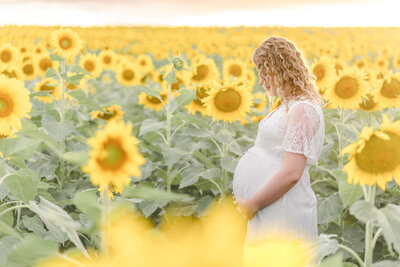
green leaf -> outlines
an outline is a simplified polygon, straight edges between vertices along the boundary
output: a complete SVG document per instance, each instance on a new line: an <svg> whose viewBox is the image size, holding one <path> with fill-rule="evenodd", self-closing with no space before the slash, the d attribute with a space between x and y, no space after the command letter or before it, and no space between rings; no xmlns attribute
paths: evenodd
<svg viewBox="0 0 400 267"><path fill-rule="evenodd" d="M400 266L400 261L382 260L384 261L377 262L372 264L372 267L391 267L398 266L396 267Z"/></svg>
<svg viewBox="0 0 400 267"><path fill-rule="evenodd" d="M31 92L30 94L30 98L34 97L35 96L49 96L51 95L49 91L39 91L37 92Z"/></svg>
<svg viewBox="0 0 400 267"><path fill-rule="evenodd" d="M27 120L23 120L22 123L22 129L19 133L33 138L39 140L52 147L52 149L56 148L58 147L58 143L48 136L43 129L39 129L32 121Z"/></svg>
<svg viewBox="0 0 400 267"><path fill-rule="evenodd" d="M337 192L336 192L332 194L327 198L323 199L323 200L318 202L318 213L317 211L318 219L318 224L324 224L329 223L337 219L339 215L343 208L340 198Z"/></svg>
<svg viewBox="0 0 400 267"><path fill-rule="evenodd" d="M169 167L170 168L177 162L181 159L183 152L181 149L172 147L173 148L170 148L165 145L164 145L160 147L165 161Z"/></svg>
<svg viewBox="0 0 400 267"><path fill-rule="evenodd" d="M63 59L63 58L55 54L51 53L49 54L51 61L57 61L61 62Z"/></svg>
<svg viewBox="0 0 400 267"><path fill-rule="evenodd" d="M400 206L389 203L385 207L378 210L378 214L377 219L378 223L382 228L382 232L387 244L390 253L394 257L393 248L400 254Z"/></svg>
<svg viewBox="0 0 400 267"><path fill-rule="evenodd" d="M138 198L150 201L158 201L156 200L171 202L169 201L187 200L191 200L194 198L189 195L171 192L169 192L149 186L145 185L137 185L126 188L123 192L123 196L126 198Z"/></svg>
<svg viewBox="0 0 400 267"><path fill-rule="evenodd" d="M323 234L323 233L318 236L317 244L316 242L316 247L318 247L318 255L317 262L320 262L325 256L330 255L334 253L339 250L338 241L334 238L338 236L335 234Z"/></svg>
<svg viewBox="0 0 400 267"><path fill-rule="evenodd" d="M42 121L42 125L47 131L50 137L51 137L56 141L58 142L62 140L66 137L70 135L75 132L75 129L72 121L68 120L65 120L61 123L56 121L56 119L52 116L45 114L43 114Z"/></svg>
<svg viewBox="0 0 400 267"><path fill-rule="evenodd" d="M343 267L343 254L342 252L338 252L338 253L334 255L329 257L322 260L320 264L319 264L314 267Z"/></svg>
<svg viewBox="0 0 400 267"><path fill-rule="evenodd" d="M371 203L367 201L363 200L359 200L357 201L351 205L349 210L352 215L353 215L359 220L365 223L372 221L374 221L377 217L378 213L378 209Z"/></svg>
<svg viewBox="0 0 400 267"><path fill-rule="evenodd" d="M12 211L11 210L7 212L0 217L0 221L1 220L7 224L11 227L12 227L14 220L14 216ZM10 207L5 206L1 206L0 209L0 213L7 209L8 208Z"/></svg>
<svg viewBox="0 0 400 267"><path fill-rule="evenodd" d="M6 261L8 255L12 250L14 246L18 244L19 240L18 238L11 236L5 236L0 239L0 262L1 266L4 266L4 264Z"/></svg>
<svg viewBox="0 0 400 267"><path fill-rule="evenodd" d="M152 131L156 131L162 129L164 129L166 126L166 121L159 121L152 119L147 119L143 121L140 127L139 137L146 133Z"/></svg>
<svg viewBox="0 0 400 267"><path fill-rule="evenodd" d="M98 110L103 112L107 112L101 108L93 99L88 97L81 89L75 89L73 90L68 91L68 94L77 100L80 105L83 105L88 107L93 110Z"/></svg>
<svg viewBox="0 0 400 267"><path fill-rule="evenodd" d="M363 191L362 187L358 184L349 184L347 181L347 174L341 170L335 170L333 171L332 171L335 175L336 180L338 181L338 185L339 195L344 206L346 207L351 204L360 199L363 195Z"/></svg>
<svg viewBox="0 0 400 267"><path fill-rule="evenodd" d="M236 159L228 157L221 157L220 161L221 163L222 168L228 171L229 172L234 173L236 166L238 162L238 159Z"/></svg>
<svg viewBox="0 0 400 267"><path fill-rule="evenodd" d="M165 80L170 84L170 85L177 82L175 71L173 68L169 73L168 71L168 73L164 79Z"/></svg>
<svg viewBox="0 0 400 267"><path fill-rule="evenodd" d="M82 165L86 163L88 161L89 157L89 155L87 151L70 151L64 154L64 159L71 162L71 163L76 164Z"/></svg>
<svg viewBox="0 0 400 267"><path fill-rule="evenodd" d="M181 94L174 98L178 106L184 106L190 104L196 96L196 90L193 90L187 89L186 88L184 89L179 90L180 93Z"/></svg>
<svg viewBox="0 0 400 267"><path fill-rule="evenodd" d="M58 75L56 70L52 68L48 68L45 73L45 78L58 78Z"/></svg>
<svg viewBox="0 0 400 267"><path fill-rule="evenodd" d="M22 267L23 266L31 266L35 263L42 259L47 258L58 253L58 244L55 242L43 239L33 234L27 234L21 242L17 244L15 248L12 250L8 256L6 265L11 267L16 266Z"/></svg>
<svg viewBox="0 0 400 267"><path fill-rule="evenodd" d="M75 75L74 75L70 77L69 76L67 82L68 84L71 83L75 85L78 86L81 80L85 75L86 74L77 74Z"/></svg>
<svg viewBox="0 0 400 267"><path fill-rule="evenodd" d="M96 194L97 190L96 188L94 189L90 189L86 190L76 193L73 202L76 207L85 214L96 224L97 224L101 215L101 210L98 203L98 198Z"/></svg>
<svg viewBox="0 0 400 267"><path fill-rule="evenodd" d="M23 215L22 218L22 222L25 227L30 231L34 232L37 235L43 237L45 236L47 231L46 230L44 227L43 223L37 215L30 217L26 215Z"/></svg>
<svg viewBox="0 0 400 267"><path fill-rule="evenodd" d="M85 69L83 68L78 64L73 64L75 65L70 66L69 71L75 73L83 73L87 75L92 76L92 74Z"/></svg>
<svg viewBox="0 0 400 267"><path fill-rule="evenodd" d="M28 159L32 157L40 144L40 142L41 141L33 139L24 137L19 136L21 137L13 138L6 138L0 139L0 150L3 154L4 157L13 156L17 156L21 157L25 159Z"/></svg>
<svg viewBox="0 0 400 267"><path fill-rule="evenodd" d="M30 169L24 168L26 169L21 169L8 176L5 180L5 182L9 190L20 200L27 202L35 197L37 192L37 188L39 181L36 173Z"/></svg>

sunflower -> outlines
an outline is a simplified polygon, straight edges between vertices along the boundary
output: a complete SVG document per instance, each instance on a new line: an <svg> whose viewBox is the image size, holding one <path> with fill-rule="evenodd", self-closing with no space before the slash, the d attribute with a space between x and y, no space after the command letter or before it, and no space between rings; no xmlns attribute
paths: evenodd
<svg viewBox="0 0 400 267"><path fill-rule="evenodd" d="M376 184L385 192L386 183L391 181L393 177L400 186L400 120L391 123L387 114L383 114L383 119L379 129L375 130L370 127L363 128L359 136L359 140L349 145L342 150L340 154L350 154L349 161L342 169L348 173L348 182L355 184L359 183L362 187L365 184L371 185Z"/></svg>
<svg viewBox="0 0 400 267"><path fill-rule="evenodd" d="M339 72L339 73L336 79L332 80L325 93L324 96L330 103L329 108L335 108L339 107L344 109L348 109L357 108L360 102L362 102L362 97L364 97L370 85L365 79L366 73L354 67L349 67Z"/></svg>
<svg viewBox="0 0 400 267"><path fill-rule="evenodd" d="M222 71L224 80L226 78L230 79L232 75L233 76L239 79L245 79L247 70L247 65L242 60L234 59L227 59L223 61Z"/></svg>
<svg viewBox="0 0 400 267"><path fill-rule="evenodd" d="M343 70L345 67L349 67L348 66L345 60L340 58L336 58L334 61L334 65L336 72L337 75L339 71L339 70Z"/></svg>
<svg viewBox="0 0 400 267"><path fill-rule="evenodd" d="M149 55L144 54L140 54L136 59L136 62L139 67L140 67L141 71L146 72L154 71L154 67L152 59Z"/></svg>
<svg viewBox="0 0 400 267"><path fill-rule="evenodd" d="M321 93L324 93L329 84L335 77L335 65L331 58L327 56L324 55L320 60L312 64L310 68L315 75L317 79L316 82L317 87L320 89Z"/></svg>
<svg viewBox="0 0 400 267"><path fill-rule="evenodd" d="M18 131L22 128L21 119L24 117L30 118L31 117L27 114L31 111L32 105L29 98L30 92L25 88L23 80L22 82L14 78L9 78L4 75L0 75L0 134L5 134L9 133L11 127L12 128Z"/></svg>
<svg viewBox="0 0 400 267"><path fill-rule="evenodd" d="M17 65L20 60L20 54L17 47L14 46L8 43L7 43L0 46L0 61L1 65L4 65L1 67L8 66L13 66Z"/></svg>
<svg viewBox="0 0 400 267"><path fill-rule="evenodd" d="M131 86L139 84L140 80L139 68L136 63L124 60L123 62L120 62L116 72L117 73L116 77L119 83L126 86Z"/></svg>
<svg viewBox="0 0 400 267"><path fill-rule="evenodd" d="M51 37L52 47L56 47L54 53L65 58L66 59L70 59L74 57L79 53L82 48L82 42L77 33L73 31L69 28L66 28L58 30L52 32Z"/></svg>
<svg viewBox="0 0 400 267"><path fill-rule="evenodd" d="M192 72L190 75L190 83L196 83L198 84L206 82L209 80L213 80L221 78L220 77L220 72L213 59L205 57L206 56L196 56L192 61Z"/></svg>
<svg viewBox="0 0 400 267"><path fill-rule="evenodd" d="M144 106L145 108L149 108L153 110L158 111L162 110L164 105L160 100L160 99L154 96L147 95L145 92L141 92L138 96L138 104L140 104ZM164 88L160 91L160 96L162 100L165 104L167 104L168 98L168 89Z"/></svg>
<svg viewBox="0 0 400 267"><path fill-rule="evenodd" d="M380 104L379 106L380 101L379 100L379 94L377 90L373 88L370 88L366 94L364 99L363 101L359 103L359 109L369 112L369 111L380 110Z"/></svg>
<svg viewBox="0 0 400 267"><path fill-rule="evenodd" d="M97 54L87 53L80 57L79 63L81 67L88 71L88 72L92 74L94 79L98 78L102 72L102 66L100 60L96 55Z"/></svg>
<svg viewBox="0 0 400 267"><path fill-rule="evenodd" d="M393 67L400 70L400 52L397 52L393 58L392 65L393 63Z"/></svg>
<svg viewBox="0 0 400 267"><path fill-rule="evenodd" d="M262 112L265 109L267 100L266 102L265 94L261 92L258 92L252 95L256 99L258 99L257 103L255 102L254 101L253 106L258 112Z"/></svg>
<svg viewBox="0 0 400 267"><path fill-rule="evenodd" d="M42 43L38 43L33 46L32 49L32 53L36 56L38 56L42 54L48 54L46 46L42 41Z"/></svg>
<svg viewBox="0 0 400 267"><path fill-rule="evenodd" d="M399 109L400 105L400 72L393 73L391 69L390 71L385 72L383 79L378 80L378 89L380 100L380 108L389 108L393 106Z"/></svg>
<svg viewBox="0 0 400 267"><path fill-rule="evenodd" d="M19 65L20 67L21 72L23 76L23 79L28 80L28 81L33 80L37 77L35 65L33 60L28 60Z"/></svg>
<svg viewBox="0 0 400 267"><path fill-rule="evenodd" d="M212 82L212 87L208 94L210 95L202 99L203 103L205 103L207 114L213 118L213 120L235 121L239 119L245 120L246 116L246 112L250 112L253 104L253 100L252 93L248 89L245 84L236 78L231 79L233 80L224 80L219 82L215 81Z"/></svg>
<svg viewBox="0 0 400 267"><path fill-rule="evenodd" d="M366 57L362 57L359 59L354 61L352 65L357 67L358 68L363 70L367 68L371 65L371 63Z"/></svg>
<svg viewBox="0 0 400 267"><path fill-rule="evenodd" d="M88 139L88 142L91 147L90 156L87 165L82 166L82 170L90 175L90 179L94 186L99 186L99 191L102 192L106 189L109 190L112 188L117 192L122 192L123 187L130 184L130 176L140 177L141 173L140 166L146 162L145 158L139 153L137 145L139 141L135 136L131 136L132 128L132 124L126 124L121 120L111 120L106 125L103 130L96 132L95 136Z"/></svg>
<svg viewBox="0 0 400 267"><path fill-rule="evenodd" d="M61 89L59 85L58 86L59 81L51 78L45 78L36 84L33 90L37 92L42 91L51 91L50 93L54 98L58 100L61 99ZM38 100L49 103L53 102L53 98L49 96L35 96Z"/></svg>
<svg viewBox="0 0 400 267"><path fill-rule="evenodd" d="M9 66L0 70L0 74L3 74L9 78L17 78L15 79L24 81L23 77L24 78L22 74L20 69L16 66Z"/></svg>
<svg viewBox="0 0 400 267"><path fill-rule="evenodd" d="M247 70L245 74L245 76L244 81L250 86L248 87L254 88L255 85L257 81L257 77L254 71L252 70Z"/></svg>
<svg viewBox="0 0 400 267"><path fill-rule="evenodd" d="M110 49L106 49L108 50L103 50L99 53L98 58L99 58L102 65L102 68L106 70L114 70L114 69L116 65L117 58L117 54L112 50Z"/></svg>
<svg viewBox="0 0 400 267"><path fill-rule="evenodd" d="M112 105L110 106L102 108L112 114L109 114L96 110L91 113L93 119L100 118L98 119L103 119L109 121L114 120L118 120L122 118L124 114L119 105Z"/></svg>
<svg viewBox="0 0 400 267"><path fill-rule="evenodd" d="M196 90L196 98L189 104L185 106L189 114L195 115L196 111L200 112L203 116L207 116L207 112L206 107L202 100L203 99L208 96L208 93L211 88L212 84L210 81L205 83L204 83L197 86L190 86L189 89L194 90Z"/></svg>
<svg viewBox="0 0 400 267"><path fill-rule="evenodd" d="M50 57L48 53L41 53L35 57L35 61L34 65L35 71L36 69L39 76L44 77L47 70L47 69L52 68L57 70L58 69L60 65L58 61L51 61Z"/></svg>
<svg viewBox="0 0 400 267"><path fill-rule="evenodd" d="M148 78L151 80L149 81L154 81L156 77L156 72L154 70L150 70L146 72L142 72L142 74L140 78L140 83L144 85L146 85L146 79Z"/></svg>
<svg viewBox="0 0 400 267"><path fill-rule="evenodd" d="M374 61L374 65L378 68L380 69L387 70L389 67L389 58L386 57L382 55L378 56L377 56Z"/></svg>

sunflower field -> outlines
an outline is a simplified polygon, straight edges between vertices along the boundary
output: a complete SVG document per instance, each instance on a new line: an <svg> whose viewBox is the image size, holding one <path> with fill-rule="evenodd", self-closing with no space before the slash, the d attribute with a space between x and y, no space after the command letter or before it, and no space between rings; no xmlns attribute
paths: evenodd
<svg viewBox="0 0 400 267"><path fill-rule="evenodd" d="M0 266L242 266L246 266L385 267L400 266L400 32L399 28L221 27L198 28L184 27L68 27L2 26L0 34ZM238 160L254 143L259 121L281 104L279 98L272 98L259 83L255 66L250 59L254 50L266 37L281 36L295 42L316 78L317 88L324 99L325 141L319 163L310 169L311 185L317 196L319 239L313 244L287 238L271 239L243 255L247 221L238 213L232 198L232 178Z"/></svg>

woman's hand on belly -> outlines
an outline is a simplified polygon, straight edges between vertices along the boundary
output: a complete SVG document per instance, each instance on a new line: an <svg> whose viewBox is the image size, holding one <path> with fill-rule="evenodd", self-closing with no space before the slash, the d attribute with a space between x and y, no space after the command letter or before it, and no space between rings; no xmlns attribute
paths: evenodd
<svg viewBox="0 0 400 267"><path fill-rule="evenodd" d="M253 203L248 200L241 198L237 198L239 199L234 201L235 205L237 202L238 206L237 209L238 209L240 213L244 215L247 220L251 220L255 215L256 211L257 213L257 208Z"/></svg>

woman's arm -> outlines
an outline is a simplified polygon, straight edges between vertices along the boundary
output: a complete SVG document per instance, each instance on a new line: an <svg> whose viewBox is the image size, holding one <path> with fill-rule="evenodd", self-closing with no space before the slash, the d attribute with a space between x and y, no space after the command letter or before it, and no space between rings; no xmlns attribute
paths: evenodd
<svg viewBox="0 0 400 267"><path fill-rule="evenodd" d="M297 183L301 176L304 170L307 158L302 154L293 153L289 152L285 152L284 157L284 163L282 169L274 175L268 183L257 192L254 196L247 200L240 199L237 201L239 205L239 210L241 210L249 220L252 219L257 211L269 205L277 200L287 192Z"/></svg>

